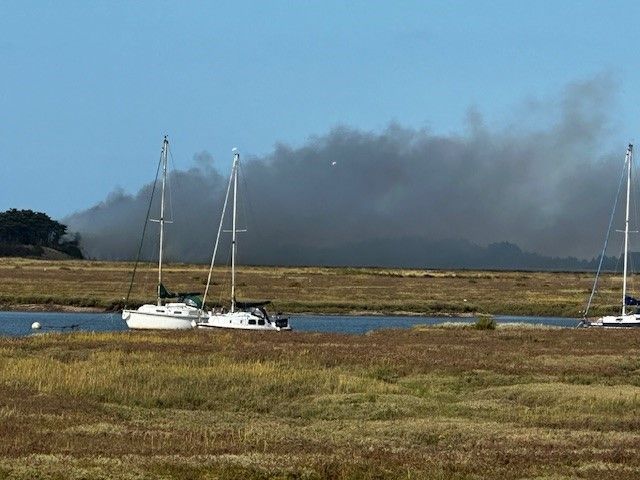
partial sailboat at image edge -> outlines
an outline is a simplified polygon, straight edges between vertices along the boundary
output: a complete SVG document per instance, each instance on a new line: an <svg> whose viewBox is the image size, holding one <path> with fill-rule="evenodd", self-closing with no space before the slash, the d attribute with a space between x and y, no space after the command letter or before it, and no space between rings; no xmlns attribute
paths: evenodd
<svg viewBox="0 0 640 480"><path fill-rule="evenodd" d="M160 208L160 216L158 220L145 219L145 228L148 221L158 222L160 227L159 238L159 249L157 295L157 304L146 304L141 306L136 310L125 309L129 299L144 237L144 232L133 273L122 316L130 329L177 330L183 330L195 328L198 319L202 318L201 308L202 304L198 293L171 293L164 286L162 282L163 253L164 245L165 207L165 191L167 176L167 162L169 143L165 135L161 154L162 178L162 186ZM176 299L176 302L166 302L167 299ZM153 193L150 204L153 200Z"/></svg>
<svg viewBox="0 0 640 480"><path fill-rule="evenodd" d="M207 316L197 323L198 328L223 328L249 330L278 331L291 330L288 318L280 315L270 316L265 307L271 301L237 301L235 275L237 243L236 238L236 233L243 230L237 230L236 222L237 212L237 198L238 182L239 155L235 148L231 174L228 185L211 262L208 281L203 298L205 303L211 279L211 274L215 260L231 188L233 185L233 200L231 256L231 297L230 310L227 312L219 308L211 310Z"/></svg>
<svg viewBox="0 0 640 480"><path fill-rule="evenodd" d="M631 189L631 180L633 153L633 147L630 143L625 156L626 178L626 204L625 215L624 238L623 277L623 283L621 303L621 311L620 315L613 315L603 316L591 321L587 319L588 312L597 288L598 278L601 271L605 251L617 202L614 206L604 247L601 257L593 288L590 295L584 315L583 319L580 326L590 327L619 328L640 327L640 314L636 311L632 313L628 312L627 307L640 305L640 301L627 294L628 280L629 226Z"/></svg>

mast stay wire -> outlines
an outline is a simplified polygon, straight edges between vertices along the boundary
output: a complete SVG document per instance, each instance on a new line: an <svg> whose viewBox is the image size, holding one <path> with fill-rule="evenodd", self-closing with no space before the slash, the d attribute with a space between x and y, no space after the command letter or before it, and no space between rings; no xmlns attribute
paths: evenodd
<svg viewBox="0 0 640 480"><path fill-rule="evenodd" d="M148 224L149 224L149 217L153 202L159 174L160 168L162 161L162 154L159 159L155 176L145 220L139 245L129 286L125 300L124 308L126 309L129 300L133 285L136 273L140 260L141 253L143 248L143 244Z"/></svg>
<svg viewBox="0 0 640 480"><path fill-rule="evenodd" d="M586 319L587 315L592 303L593 298L597 288L598 282L602 267L605 254L610 236L610 235L615 213L617 206L624 177L626 165L626 161L621 172L618 188L610 218L609 223L605 239L596 274L593 287L584 311L583 319Z"/></svg>
<svg viewBox="0 0 640 480"><path fill-rule="evenodd" d="M172 186L172 178L177 175L176 173L177 171L174 160L171 147L168 143L168 150L171 170L173 174L168 176L167 182L168 188L169 197L168 201L169 205L170 220L164 223L173 223L174 219L173 201Z"/></svg>
<svg viewBox="0 0 640 480"><path fill-rule="evenodd" d="M638 175L637 168L632 170L633 177L631 184L631 200L633 204L633 224L635 229L632 233L638 234L637 226L639 225L638 220L638 209L637 192L635 192L633 186L637 185L637 181ZM630 265L630 270L631 274L629 277L630 289L633 293L635 287L634 274L636 266L635 263L635 255L633 255L633 249L632 249L631 244L629 249L632 254L629 255ZM639 244L636 240L635 245Z"/></svg>
<svg viewBox="0 0 640 480"><path fill-rule="evenodd" d="M212 253L210 267L207 280L205 291L203 296L202 307L201 311L203 311L205 307L206 298L207 296L211 280L214 264L218 249L220 237L222 231L225 218L226 209L228 204L229 195L232 183L234 173L233 169L232 172L229 176L229 180L228 185L226 190L225 199L223 204L223 208L217 232L216 240L214 246L213 252ZM236 170L235 174L237 174Z"/></svg>

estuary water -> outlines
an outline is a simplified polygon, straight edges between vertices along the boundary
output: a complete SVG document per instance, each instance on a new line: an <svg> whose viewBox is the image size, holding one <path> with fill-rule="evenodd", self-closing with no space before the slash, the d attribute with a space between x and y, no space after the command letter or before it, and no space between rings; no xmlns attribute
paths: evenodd
<svg viewBox="0 0 640 480"><path fill-rule="evenodd" d="M0 336L25 336L33 333L87 331L103 332L108 331L123 331L128 329L119 313L80 313L36 312L0 312ZM289 317L293 331L359 334L374 330L393 328L410 328L416 325L432 325L444 323L473 323L476 319L467 317L424 317L402 316L358 316L336 315L293 315ZM514 323L537 324L560 327L575 327L580 319L573 318L551 317L494 316L497 323ZM31 325L36 321L43 327L37 331L32 330Z"/></svg>

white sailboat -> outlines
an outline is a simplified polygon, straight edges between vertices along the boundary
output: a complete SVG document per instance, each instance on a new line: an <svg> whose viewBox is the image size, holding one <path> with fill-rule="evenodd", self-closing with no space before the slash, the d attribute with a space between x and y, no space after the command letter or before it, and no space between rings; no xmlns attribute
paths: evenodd
<svg viewBox="0 0 640 480"><path fill-rule="evenodd" d="M211 261L211 267L203 299L205 303L210 283L213 266L215 261L231 187L233 184L233 202L231 256L231 299L230 308L228 312L223 309L214 309L209 312L208 316L197 323L198 328L221 328L249 330L278 331L291 330L288 319L280 315L270 316L265 307L271 301L237 301L235 276L237 244L235 235L246 230L238 230L236 225L237 209L238 172L240 155L234 148L234 156L231 173L220 220L217 237Z"/></svg>
<svg viewBox="0 0 640 480"><path fill-rule="evenodd" d="M607 328L626 327L640 327L640 314L636 312L629 312L627 309L628 306L639 304L638 300L628 295L627 289L628 285L628 268L630 208L631 186L631 178L633 154L633 147L630 143L625 156L626 178L626 204L625 217L624 240L623 275L622 304L620 315L610 315L597 318L593 321L589 321L587 317L590 305L597 287L597 283L604 255L604 250L601 256L600 265L588 303L585 311L584 318L581 324L590 327L603 327Z"/></svg>
<svg viewBox="0 0 640 480"><path fill-rule="evenodd" d="M159 223L160 228L159 239L159 250L157 296L157 304L146 304L141 306L136 310L123 309L122 316L130 329L141 329L184 330L194 328L198 319L202 317L196 294L189 293L185 294L174 294L166 290L162 282L163 252L164 244L165 208L165 192L167 172L167 162L169 143L165 135L161 155L162 175L162 186L160 210L160 216L158 220L151 220ZM175 302L164 302L170 298L177 298ZM129 294L131 289L130 285Z"/></svg>

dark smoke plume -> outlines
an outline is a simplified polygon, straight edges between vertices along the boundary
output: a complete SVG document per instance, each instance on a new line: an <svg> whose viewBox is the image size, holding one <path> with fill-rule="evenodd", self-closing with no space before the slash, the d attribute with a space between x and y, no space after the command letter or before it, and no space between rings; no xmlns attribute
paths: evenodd
<svg viewBox="0 0 640 480"><path fill-rule="evenodd" d="M272 154L262 158L243 158L243 199L241 223L250 229L241 235L240 251L243 262L261 264L364 264L429 266L429 258L446 258L458 252L504 240L542 255L593 257L601 246L618 181L625 145L604 156L603 147L609 136L608 112L611 108L612 81L604 76L568 86L556 101L529 103L507 129L490 129L476 112L469 113L467 132L459 135L443 135L392 125L379 134L343 127L334 129L326 135L312 138L300 149L277 144ZM215 169L208 153L201 153L192 169L174 173L172 183L173 224L167 228L167 255L173 261L208 262L212 247L227 180ZM86 254L99 259L127 259L134 258L152 186L147 185L134 196L116 190L102 203L64 219L71 229L81 233ZM148 236L157 236L157 225L150 224ZM494 248L497 262L504 251ZM154 247L144 248L150 256Z"/></svg>

